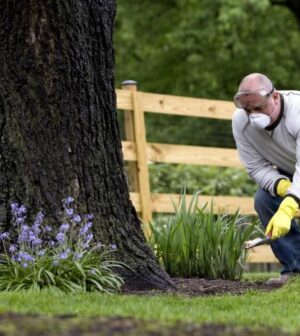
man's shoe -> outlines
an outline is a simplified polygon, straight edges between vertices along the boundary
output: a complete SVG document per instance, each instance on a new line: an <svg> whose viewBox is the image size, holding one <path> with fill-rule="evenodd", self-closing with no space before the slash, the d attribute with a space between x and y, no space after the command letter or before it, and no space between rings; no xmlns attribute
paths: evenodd
<svg viewBox="0 0 300 336"><path fill-rule="evenodd" d="M284 273L286 274L282 274L279 278L272 278L267 281L266 284L267 285L271 287L279 287L284 285L295 275L292 273Z"/></svg>

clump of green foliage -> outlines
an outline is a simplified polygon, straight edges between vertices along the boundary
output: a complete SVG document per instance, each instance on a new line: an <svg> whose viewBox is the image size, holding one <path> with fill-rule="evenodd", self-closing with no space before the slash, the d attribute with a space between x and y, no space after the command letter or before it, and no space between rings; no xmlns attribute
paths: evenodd
<svg viewBox="0 0 300 336"><path fill-rule="evenodd" d="M240 279L243 273L247 255L247 251L244 248L245 241L250 239L258 230L256 222L249 222L248 218L240 215L238 211L234 215L226 214L214 214L212 203L210 207L206 204L199 208L199 192L195 192L188 205L185 189L181 194L179 204L174 204L175 210L175 214L171 216L166 220L161 217L157 221L150 224L151 230L150 244L152 247L158 260L168 273L172 276L176 276L191 277L196 276L208 278L219 278L235 280Z"/></svg>
<svg viewBox="0 0 300 336"><path fill-rule="evenodd" d="M148 165L149 168L151 187L152 192L175 193L179 193L184 182L188 193L192 193L195 189L200 190L202 195L212 195L249 196L253 196L257 188L254 182L250 178L246 170L241 168L230 168L207 166L202 166L162 163Z"/></svg>

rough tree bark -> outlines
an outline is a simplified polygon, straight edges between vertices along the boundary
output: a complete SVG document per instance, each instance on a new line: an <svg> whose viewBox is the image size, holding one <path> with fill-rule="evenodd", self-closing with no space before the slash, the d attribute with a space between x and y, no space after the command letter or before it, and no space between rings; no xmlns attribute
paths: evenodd
<svg viewBox="0 0 300 336"><path fill-rule="evenodd" d="M94 234L97 241L117 244L120 258L133 268L135 272L125 271L124 274L127 285L136 288L168 288L171 284L169 276L159 268L150 249L147 247L135 209L129 199L129 192L124 172L120 138L117 122L113 74L114 58L112 35L115 12L115 0L0 0L0 190L0 215L1 231L9 229L11 222L9 207L11 202L17 201L26 205L33 213L42 208L48 218L52 218L52 223L58 223L61 209L61 200L68 195L75 196L80 213L94 213Z"/></svg>

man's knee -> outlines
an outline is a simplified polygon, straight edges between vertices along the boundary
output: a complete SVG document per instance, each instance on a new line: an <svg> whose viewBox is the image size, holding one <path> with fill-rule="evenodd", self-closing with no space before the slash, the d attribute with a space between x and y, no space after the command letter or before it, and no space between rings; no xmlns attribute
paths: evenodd
<svg viewBox="0 0 300 336"><path fill-rule="evenodd" d="M254 203L254 207L257 212L260 213L260 211L264 209L268 205L271 200L272 196L266 191L262 189L258 189L255 194Z"/></svg>
<svg viewBox="0 0 300 336"><path fill-rule="evenodd" d="M255 195L254 206L254 207L256 211L260 217L266 215L271 216L277 211L280 204L282 200L282 198L278 197L274 197L268 192L262 189L258 189Z"/></svg>

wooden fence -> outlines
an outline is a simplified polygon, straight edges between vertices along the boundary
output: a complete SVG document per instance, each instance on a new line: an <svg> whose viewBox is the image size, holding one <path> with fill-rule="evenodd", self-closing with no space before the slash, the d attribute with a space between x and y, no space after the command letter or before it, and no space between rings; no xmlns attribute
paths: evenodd
<svg viewBox="0 0 300 336"><path fill-rule="evenodd" d="M147 143L146 139L145 118L145 113L156 113L172 115L230 120L234 109L233 103L225 101L210 100L149 93L137 91L136 81L125 81L121 90L116 89L117 101L117 108L124 111L124 117L125 139L122 143L124 158L129 164L128 178L132 191L130 195L132 201L144 224L144 234L149 235L147 223L151 221L153 212L162 213L172 213L174 210L171 199L177 202L180 195L176 194L151 193L149 179L148 162L178 163L226 167L242 167L235 149L218 148L157 143ZM252 197L211 196L203 196L199 197L200 206L213 200L214 212L223 211L233 213L239 208L242 214L255 214ZM249 255L248 262L255 263L269 263L278 262L268 246L261 246L251 250Z"/></svg>

